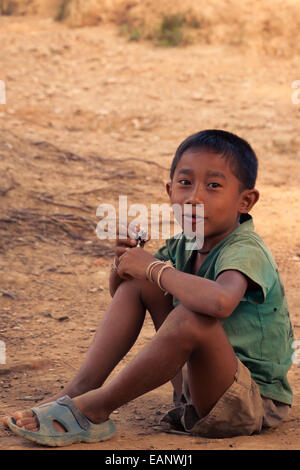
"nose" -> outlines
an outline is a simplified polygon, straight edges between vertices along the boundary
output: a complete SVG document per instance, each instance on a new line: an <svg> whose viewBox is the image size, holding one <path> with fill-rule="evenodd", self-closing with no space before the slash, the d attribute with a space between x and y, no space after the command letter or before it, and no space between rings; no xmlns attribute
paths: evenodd
<svg viewBox="0 0 300 470"><path fill-rule="evenodd" d="M203 204L205 203L204 196L204 192L201 184L197 184L199 185L195 185L193 189L189 194L187 199L185 202L186 204L190 204L194 205L199 204Z"/></svg>

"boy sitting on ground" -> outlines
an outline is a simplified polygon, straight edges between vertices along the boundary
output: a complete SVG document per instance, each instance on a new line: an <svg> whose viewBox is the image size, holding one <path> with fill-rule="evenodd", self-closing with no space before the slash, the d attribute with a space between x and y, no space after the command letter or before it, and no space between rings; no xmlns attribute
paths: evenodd
<svg viewBox="0 0 300 470"><path fill-rule="evenodd" d="M249 144L234 134L218 130L207 130L190 136L179 146L173 159L167 191L171 204L189 205L192 214L188 218L194 229L197 222L196 206L204 204L204 241L201 249L187 249L187 236L169 238L153 257L146 249L135 246L136 242L128 235L127 240L117 240L115 264L110 277L111 303L95 335L94 340L78 373L62 392L54 397L52 402L26 411L15 413L13 417L5 419L5 423L17 434L45 445L65 445L77 442L94 442L110 438L116 429L109 416L118 407L172 380L175 406L161 421L165 428L198 435L219 438L257 433L263 429L275 426L285 417L292 403L292 392L286 375L291 365L293 335L286 299L279 272L271 253L261 238L254 230L253 220L249 213L260 197L255 185L257 173L257 158ZM151 316L157 333L122 370L108 382L103 384L114 368L130 349L138 337L147 309Z"/></svg>

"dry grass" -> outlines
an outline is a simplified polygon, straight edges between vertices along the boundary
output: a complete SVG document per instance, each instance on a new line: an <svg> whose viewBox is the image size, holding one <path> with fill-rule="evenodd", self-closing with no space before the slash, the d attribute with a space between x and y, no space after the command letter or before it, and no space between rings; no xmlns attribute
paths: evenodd
<svg viewBox="0 0 300 470"><path fill-rule="evenodd" d="M202 0L186 0L183 5L180 0L153 0L132 2L132 0L29 0L25 2L21 0L0 0L0 12L7 15L18 14L22 15L29 14L47 15L62 21L72 27L76 27L96 25L100 23L113 23L132 40L150 39L158 45L171 46L186 44L197 41L213 44L227 44L240 47L253 48L272 55L288 57L300 53L300 44L295 39L300 28L300 9L298 0L251 0L244 2L237 0L213 0L209 2Z"/></svg>

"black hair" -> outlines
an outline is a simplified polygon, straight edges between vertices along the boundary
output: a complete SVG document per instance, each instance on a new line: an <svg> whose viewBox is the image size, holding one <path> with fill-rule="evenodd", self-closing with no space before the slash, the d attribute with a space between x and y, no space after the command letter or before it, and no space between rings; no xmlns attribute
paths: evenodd
<svg viewBox="0 0 300 470"><path fill-rule="evenodd" d="M215 129L213 130L206 130L193 134L184 140L177 149L171 165L170 173L171 181L173 180L174 173L177 165L184 152L188 150L197 150L204 149L209 152L217 154L230 161L232 173L240 180L240 190L249 189L253 189L255 185L257 175L258 163L257 156L247 141L230 132Z"/></svg>

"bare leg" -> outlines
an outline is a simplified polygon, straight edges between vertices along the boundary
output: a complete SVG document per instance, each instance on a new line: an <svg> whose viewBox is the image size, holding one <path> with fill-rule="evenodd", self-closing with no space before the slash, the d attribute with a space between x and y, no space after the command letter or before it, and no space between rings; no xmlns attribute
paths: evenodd
<svg viewBox="0 0 300 470"><path fill-rule="evenodd" d="M140 332L144 321L146 310L148 309L152 318L156 329L159 328L173 307L171 297L164 296L158 287L148 281L141 281L133 280L122 283L117 290L105 315L100 324L84 361L77 374L68 386L64 389L64 394L68 394L72 397L90 390L101 386L115 367L131 348L135 342Z"/></svg>
<svg viewBox="0 0 300 470"><path fill-rule="evenodd" d="M107 419L112 411L130 401L165 383L174 377L181 369L184 363L188 363L191 393L196 410L201 417L206 415L225 391L233 382L237 366L236 356L220 322L216 319L190 311L180 305L171 311L155 336L123 370L109 382L101 387L74 398L74 402L78 407L92 422L99 423Z"/></svg>
<svg viewBox="0 0 300 470"><path fill-rule="evenodd" d="M173 307L171 296L165 296L156 285L146 281L131 280L121 284L117 290L106 313L99 326L84 361L75 377L67 384L65 388L53 397L40 404L47 403L67 394L72 398L85 393L101 386L114 368L130 349L136 340L142 327L147 308L157 331ZM22 412L16 412L14 416L18 424L32 430L36 429L36 421L30 409ZM8 422L6 417L4 423Z"/></svg>
<svg viewBox="0 0 300 470"><path fill-rule="evenodd" d="M182 306L177 306L167 318L155 336L123 370L108 383L98 389L89 392L74 399L75 403L90 420L96 423L106 420L112 411L124 404L148 392L172 379L181 369L186 361L188 363L191 393L195 408L201 417L206 415L225 391L233 382L237 366L236 356L220 322L215 319L187 310Z"/></svg>

